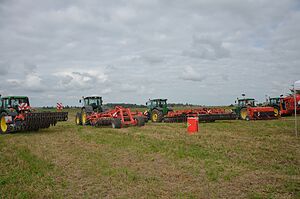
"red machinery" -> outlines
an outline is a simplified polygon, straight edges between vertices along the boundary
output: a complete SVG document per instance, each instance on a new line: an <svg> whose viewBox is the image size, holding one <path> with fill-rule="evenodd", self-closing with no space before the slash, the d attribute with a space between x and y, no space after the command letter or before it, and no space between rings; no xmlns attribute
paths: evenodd
<svg viewBox="0 0 300 199"><path fill-rule="evenodd" d="M236 119L236 115L234 112L230 111L226 111L225 109L215 108L198 108L194 109L181 110L173 111L169 111L164 117L163 121L166 122L185 122L187 121L187 117L198 117L199 121L213 122L216 120L232 120Z"/></svg>
<svg viewBox="0 0 300 199"><path fill-rule="evenodd" d="M293 95L289 95L291 96L283 97L277 97L269 98L268 102L268 106L270 106L274 107L275 113L278 115L285 116L289 116L293 114L294 114L295 106L295 99ZM300 113L300 94L296 94L296 109L297 113Z"/></svg>
<svg viewBox="0 0 300 199"><path fill-rule="evenodd" d="M75 120L77 125L85 125L98 126L96 127L111 125L113 129L114 128L120 128L128 126L144 126L145 122L144 117L140 116L137 113L133 114L129 108L124 108L120 106L116 106L115 109L109 110L104 112L100 112L82 113L77 113L76 118Z"/></svg>
<svg viewBox="0 0 300 199"><path fill-rule="evenodd" d="M295 107L295 103L294 96L288 96L284 98L281 98L280 101L280 114L283 116L291 115L294 114ZM297 94L296 97L296 109L297 113L300 113L300 94Z"/></svg>

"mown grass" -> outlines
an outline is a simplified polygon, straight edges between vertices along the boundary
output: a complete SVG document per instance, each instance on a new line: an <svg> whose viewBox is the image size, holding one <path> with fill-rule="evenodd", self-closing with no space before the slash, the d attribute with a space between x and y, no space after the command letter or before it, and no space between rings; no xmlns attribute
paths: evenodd
<svg viewBox="0 0 300 199"><path fill-rule="evenodd" d="M121 129L99 128L75 126L73 122L75 111L71 111L70 116L70 121L59 124L55 127L32 133L26 132L0 136L0 197L5 198L11 197L18 198L92 198L113 197L122 198L155 198L159 197L168 198L300 198L300 139L295 137L293 133L293 122L290 118L270 121L221 121L213 123L200 123L200 133L193 135L186 134L186 124L154 124L150 122L143 128L133 127Z"/></svg>

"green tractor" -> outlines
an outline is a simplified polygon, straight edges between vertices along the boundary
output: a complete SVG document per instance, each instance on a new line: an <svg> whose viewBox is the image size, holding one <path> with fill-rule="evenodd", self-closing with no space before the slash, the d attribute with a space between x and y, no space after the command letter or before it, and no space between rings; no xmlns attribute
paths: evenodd
<svg viewBox="0 0 300 199"><path fill-rule="evenodd" d="M67 121L68 117L68 112L35 112L31 109L28 96L10 96L2 97L0 94L0 133L6 133L20 131L32 131L32 130L36 131L44 128L48 128L52 125L53 127L59 121Z"/></svg>
<svg viewBox="0 0 300 199"><path fill-rule="evenodd" d="M87 123L87 118L86 120L87 115L88 115L94 112L98 112L99 113L104 111L103 108L103 102L102 97L98 96L89 96L87 97L82 97L82 100L79 100L79 103L83 103L83 105L81 109L81 113L77 113L75 120L76 124L79 125L86 125Z"/></svg>
<svg viewBox="0 0 300 199"><path fill-rule="evenodd" d="M29 102L28 97L22 96L13 96L1 97L0 95L0 133L5 133L9 131L9 126L8 122L13 120L13 118L17 116L19 112L18 105L22 103L27 103L29 107Z"/></svg>
<svg viewBox="0 0 300 199"><path fill-rule="evenodd" d="M280 97L272 97L272 98L270 97L267 104L269 106L274 107L275 116L279 116L281 112L281 108L282 104L285 104L281 102L283 101L282 99L284 98Z"/></svg>
<svg viewBox="0 0 300 199"><path fill-rule="evenodd" d="M146 104L148 109L146 112L149 120L150 118L152 122L162 122L163 119L165 115L167 115L169 111L173 111L167 105L167 99L149 99L148 103L147 101Z"/></svg>

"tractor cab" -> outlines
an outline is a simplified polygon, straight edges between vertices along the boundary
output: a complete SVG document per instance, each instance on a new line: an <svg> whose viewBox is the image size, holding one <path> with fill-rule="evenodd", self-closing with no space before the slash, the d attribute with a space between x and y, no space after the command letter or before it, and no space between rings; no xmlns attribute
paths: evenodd
<svg viewBox="0 0 300 199"><path fill-rule="evenodd" d="M81 104L82 102L83 101L83 108L81 109L85 109L91 112L102 112L102 106L103 100L102 102L102 97L98 96L89 96L87 97L83 97L83 99L84 100L80 100L79 101Z"/></svg>
<svg viewBox="0 0 300 199"><path fill-rule="evenodd" d="M251 98L246 98L242 99L238 99L238 105L237 103L238 107L248 107L246 106L254 107L256 106L255 99Z"/></svg>
<svg viewBox="0 0 300 199"><path fill-rule="evenodd" d="M1 110L8 110L13 111L11 110L18 112L19 110L19 106L22 104L26 104L27 108L28 107L30 106L29 102L29 98L26 96L6 96L1 98L1 104L0 102L1 108Z"/></svg>
<svg viewBox="0 0 300 199"><path fill-rule="evenodd" d="M153 121L151 122L161 122L163 118L164 115L168 114L169 111L171 111L170 107L169 109L167 103L167 99L149 99L148 103L147 101L146 104L148 109L147 112L148 117Z"/></svg>
<svg viewBox="0 0 300 199"><path fill-rule="evenodd" d="M273 97L271 98L270 96L268 104L270 106L279 106L281 102L281 99L283 98L277 97Z"/></svg>
<svg viewBox="0 0 300 199"><path fill-rule="evenodd" d="M162 111L164 115L167 114L170 109L168 108L167 103L167 99L151 99L153 100L148 100L150 101L146 102L146 104L149 110L153 110L156 109Z"/></svg>

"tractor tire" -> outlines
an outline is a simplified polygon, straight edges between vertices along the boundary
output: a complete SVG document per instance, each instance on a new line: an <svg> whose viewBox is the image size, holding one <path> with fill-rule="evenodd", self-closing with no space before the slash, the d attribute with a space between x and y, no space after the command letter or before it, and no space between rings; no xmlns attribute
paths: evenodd
<svg viewBox="0 0 300 199"><path fill-rule="evenodd" d="M2 113L0 116L0 134L8 133L9 131L9 126L6 124L5 117L7 114L6 113Z"/></svg>
<svg viewBox="0 0 300 199"><path fill-rule="evenodd" d="M75 120L75 124L78 125L82 125L82 117L81 113L78 112L76 115Z"/></svg>
<svg viewBox="0 0 300 199"><path fill-rule="evenodd" d="M140 127L145 125L145 119L142 117L137 117L135 118L137 122L137 126L139 126Z"/></svg>
<svg viewBox="0 0 300 199"><path fill-rule="evenodd" d="M121 128L122 124L121 125L121 120L118 118L114 118L114 120L113 118L111 122L112 128L119 129Z"/></svg>
<svg viewBox="0 0 300 199"><path fill-rule="evenodd" d="M89 123L87 120L87 113L84 111L82 111L81 116L81 121L82 125L88 125Z"/></svg>
<svg viewBox="0 0 300 199"><path fill-rule="evenodd" d="M153 110L151 114L151 121L156 123L161 122L162 122L163 118L163 113L162 112L157 110Z"/></svg>
<svg viewBox="0 0 300 199"><path fill-rule="evenodd" d="M280 116L280 108L278 107L274 107L274 116L277 118L281 117Z"/></svg>
<svg viewBox="0 0 300 199"><path fill-rule="evenodd" d="M242 108L240 111L240 116L239 114L240 119L245 120L246 120L247 116L249 119L247 108Z"/></svg>

